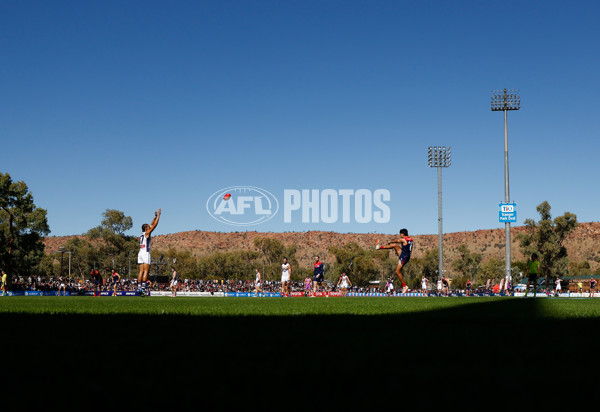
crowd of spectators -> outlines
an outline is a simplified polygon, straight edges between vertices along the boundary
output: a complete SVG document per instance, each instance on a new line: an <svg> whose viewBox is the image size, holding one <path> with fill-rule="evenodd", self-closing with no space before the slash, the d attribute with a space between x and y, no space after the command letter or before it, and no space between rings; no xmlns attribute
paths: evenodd
<svg viewBox="0 0 600 412"><path fill-rule="evenodd" d="M16 291L55 291L59 289L60 285L64 283L66 291L74 294L79 294L94 290L94 284L91 278L81 280L73 277L66 277L16 276L13 280L9 290ZM254 282L250 280L212 280L183 278L178 281L177 288L179 292L206 292L210 293L225 292L252 293L255 289ZM380 293L390 295L398 294L399 290L389 289L389 283L381 286L373 285L362 287L355 286L348 288L348 292L363 293ZM137 291L137 278L131 277L122 277L116 286L118 291ZM281 281L262 281L261 288L264 293L277 293L281 291ZM151 276L150 289L156 291L170 291L170 283L152 282ZM103 279L100 291L110 291L114 290L113 280L109 277ZM290 282L290 288L292 292L304 292L304 282ZM325 282L319 290L327 292L338 291L337 284ZM482 287L472 290L476 294L493 292ZM438 292L432 289L428 292L433 296ZM421 292L420 288L408 292ZM454 291L461 293L466 291Z"/></svg>
<svg viewBox="0 0 600 412"><path fill-rule="evenodd" d="M94 283L91 278L82 280L74 277L51 277L17 276L13 278L10 290L15 291L49 291L58 290L61 284L65 285L65 290L74 293L89 290L94 290ZM178 281L177 290L184 292L254 292L255 288L253 280L209 280L184 278ZM117 290L124 291L137 291L137 278L129 277L122 277L117 285ZM281 291L281 281L262 281L261 290L266 293L276 293ZM153 282L151 276L150 281L150 289L157 291L170 291L170 283ZM115 288L110 278L104 278L100 287L101 291L111 291ZM291 291L304 291L304 282L291 282ZM364 288L354 287L350 289L355 292L375 292L374 288ZM325 281L323 291L336 291L335 285Z"/></svg>
<svg viewBox="0 0 600 412"><path fill-rule="evenodd" d="M21 276L17 276L12 279L12 283L10 287L10 291L57 291L64 283L65 290L74 293L94 289L94 282L90 279L83 280L73 277L57 277L53 276L49 277ZM127 291L137 290L137 279L131 278L122 278L118 285L118 290ZM113 282L105 278L100 290L113 290Z"/></svg>

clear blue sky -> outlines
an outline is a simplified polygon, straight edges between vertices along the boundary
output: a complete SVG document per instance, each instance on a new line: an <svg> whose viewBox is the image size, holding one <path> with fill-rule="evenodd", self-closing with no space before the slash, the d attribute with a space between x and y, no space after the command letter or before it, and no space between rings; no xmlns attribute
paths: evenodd
<svg viewBox="0 0 600 412"><path fill-rule="evenodd" d="M437 233L437 173L426 164L428 145L452 145L453 164L443 172L444 232L504 227L498 221L498 203L504 199L503 113L489 111L492 89L519 88L522 110L509 113L509 133L511 197L518 205L519 225L526 217L537 217L535 206L548 199L555 216L570 210L581 221L599 221L599 131L600 3L591 1L453 1L220 1L216 2L98 1L7 1L0 3L0 170L29 185L37 205L47 209L52 235L79 234L98 224L106 208L120 209L134 218L134 235L160 206L164 212L157 233L202 230L393 232L404 226L413 234ZM389 189L390 223L284 223L282 214L259 226L238 229L213 220L205 210L208 197L221 188L238 185L265 188L281 199L284 189Z"/></svg>

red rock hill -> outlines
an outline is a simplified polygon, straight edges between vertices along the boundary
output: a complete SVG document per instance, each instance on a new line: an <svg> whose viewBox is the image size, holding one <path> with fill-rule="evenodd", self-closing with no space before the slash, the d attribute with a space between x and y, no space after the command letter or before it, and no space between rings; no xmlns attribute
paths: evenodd
<svg viewBox="0 0 600 412"><path fill-rule="evenodd" d="M161 250L172 248L182 251L189 250L195 257L220 252L255 249L254 239L264 237L278 239L287 246L294 244L298 247L297 256L300 264L309 265L316 253L326 261L333 259L328 252L328 247L355 242L365 248L373 247L377 239L385 239L394 235L341 233L317 231L301 232L268 233L252 231L228 233L197 231L190 231L153 236L153 248ZM484 260L493 257L504 260L504 244L505 240L504 229L490 229L467 232L444 233L444 251L449 264L457 257L457 247L461 244L466 244L472 252L481 253ZM576 261L588 260L594 271L600 264L600 222L582 223L565 241L570 259ZM421 257L428 248L438 248L438 235L414 235L415 247L413 252L415 257ZM512 227L512 250L514 260L525 260L516 238L517 233L523 232L526 227ZM63 237L49 237L45 239L46 253L53 253L73 235Z"/></svg>

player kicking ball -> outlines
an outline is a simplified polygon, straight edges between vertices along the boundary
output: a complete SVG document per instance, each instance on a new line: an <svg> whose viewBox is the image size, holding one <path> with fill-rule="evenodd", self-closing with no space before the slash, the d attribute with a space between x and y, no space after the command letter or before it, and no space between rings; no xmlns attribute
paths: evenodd
<svg viewBox="0 0 600 412"><path fill-rule="evenodd" d="M402 273L402 269L410 259L414 243L413 239L409 237L407 229L401 229L399 238L391 241L385 245L380 245L378 239L376 246L376 250L385 249L393 249L399 258L395 273L402 283L402 293L406 293L408 289L404 281Z"/></svg>
<svg viewBox="0 0 600 412"><path fill-rule="evenodd" d="M139 273L138 278L138 292L139 296L147 296L147 291L146 287L148 279L148 274L150 269L151 259L150 252L151 234L158 224L161 214L161 208L157 211L150 225L146 223L142 225L142 230L143 232L140 237L140 250L138 254Z"/></svg>

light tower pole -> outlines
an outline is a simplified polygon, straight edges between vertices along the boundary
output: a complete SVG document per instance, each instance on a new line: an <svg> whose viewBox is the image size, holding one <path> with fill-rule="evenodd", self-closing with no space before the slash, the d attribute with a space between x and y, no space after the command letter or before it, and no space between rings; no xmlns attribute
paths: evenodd
<svg viewBox="0 0 600 412"><path fill-rule="evenodd" d="M429 146L428 151L428 161L429 167L436 167L438 176L438 225L439 247L438 275L438 279L443 278L443 230L442 197L442 168L451 166L451 154L450 147L442 146Z"/></svg>
<svg viewBox="0 0 600 412"><path fill-rule="evenodd" d="M509 176L508 147L507 118L507 112L510 110L520 110L520 98L517 94L518 90L510 90L504 89L502 90L494 90L491 99L491 111L504 111L504 157L505 171L504 175L505 185L505 203L510 203ZM505 284L511 280L511 239L510 222L505 222Z"/></svg>
<svg viewBox="0 0 600 412"><path fill-rule="evenodd" d="M63 277L63 261L64 253L66 253L67 252L65 248L61 246L61 247L58 248L58 253L62 254L61 255L61 263L60 276Z"/></svg>
<svg viewBox="0 0 600 412"><path fill-rule="evenodd" d="M71 256L72 252L70 251L66 251L67 254L68 252L69 257L68 266L69 264L68 269L68 277L71 278Z"/></svg>

